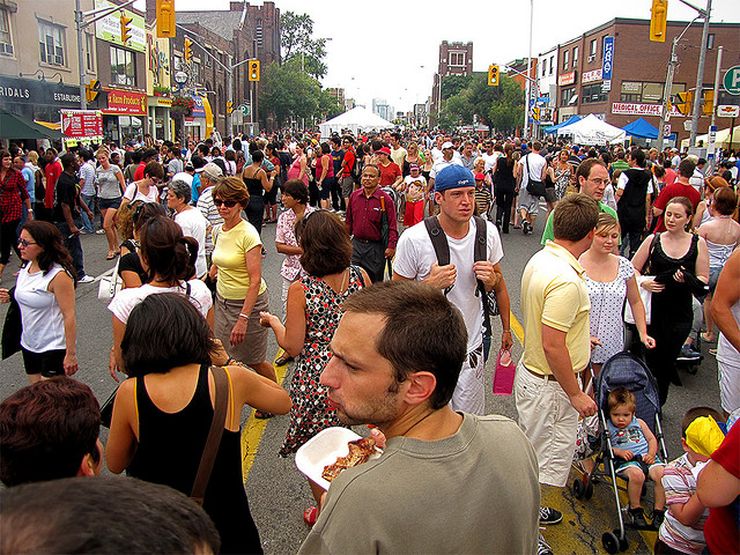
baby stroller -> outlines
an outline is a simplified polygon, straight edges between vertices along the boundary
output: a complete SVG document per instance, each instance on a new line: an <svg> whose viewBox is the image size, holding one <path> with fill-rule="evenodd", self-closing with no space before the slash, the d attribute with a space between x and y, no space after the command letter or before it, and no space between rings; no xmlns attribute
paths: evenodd
<svg viewBox="0 0 740 555"><path fill-rule="evenodd" d="M646 423L658 440L659 454L663 461L668 461L662 430L661 411L657 385L655 379L643 361L626 351L612 356L603 366L594 386L594 394L598 410L598 432L592 431L581 434L591 443L598 443L594 471L590 474L577 467L582 476L575 480L572 487L573 495L579 499L590 499L593 491L593 481L599 479L612 484L618 519L619 528L605 532L602 536L602 544L608 553L613 554L628 548L623 511L619 496L619 489L625 489L618 484L615 468L617 463L607 431L608 407L608 395L613 389L624 387L634 394L636 402L636 416Z"/></svg>

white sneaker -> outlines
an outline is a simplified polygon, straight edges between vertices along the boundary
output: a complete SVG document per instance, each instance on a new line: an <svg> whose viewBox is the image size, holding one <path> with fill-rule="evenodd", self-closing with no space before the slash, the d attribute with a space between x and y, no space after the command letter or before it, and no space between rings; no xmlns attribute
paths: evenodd
<svg viewBox="0 0 740 555"><path fill-rule="evenodd" d="M78 283L83 284L91 283L95 281L95 280L94 276L86 275L84 276L78 280Z"/></svg>
<svg viewBox="0 0 740 555"><path fill-rule="evenodd" d="M95 234L102 235L106 234L104 229L100 229L96 231Z"/></svg>

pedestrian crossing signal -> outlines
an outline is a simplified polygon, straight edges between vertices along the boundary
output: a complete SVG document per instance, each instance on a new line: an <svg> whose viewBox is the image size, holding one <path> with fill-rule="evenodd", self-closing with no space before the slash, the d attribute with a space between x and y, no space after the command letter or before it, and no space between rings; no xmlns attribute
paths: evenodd
<svg viewBox="0 0 740 555"><path fill-rule="evenodd" d="M120 36L122 44L125 45L127 44L131 37L131 30L130 26L133 19L132 17L127 16L123 13L121 13L120 18Z"/></svg>
<svg viewBox="0 0 740 555"><path fill-rule="evenodd" d="M260 81L260 60L251 60L248 64L248 80L251 82L256 82Z"/></svg>
<svg viewBox="0 0 740 555"><path fill-rule="evenodd" d="M684 92L677 92L677 102L674 103L674 105L679 112L683 115L687 115L691 114L692 110L693 97L694 95L693 91L688 91Z"/></svg>
<svg viewBox="0 0 740 555"><path fill-rule="evenodd" d="M495 87L499 86L499 66L494 64L489 66L488 73L488 86L495 86Z"/></svg>
<svg viewBox="0 0 740 555"><path fill-rule="evenodd" d="M650 32L650 41L655 42L665 42L667 29L667 18L668 0L653 0L651 9Z"/></svg>
<svg viewBox="0 0 740 555"><path fill-rule="evenodd" d="M233 102L230 100L226 102L226 112L227 114L231 114L233 111Z"/></svg>

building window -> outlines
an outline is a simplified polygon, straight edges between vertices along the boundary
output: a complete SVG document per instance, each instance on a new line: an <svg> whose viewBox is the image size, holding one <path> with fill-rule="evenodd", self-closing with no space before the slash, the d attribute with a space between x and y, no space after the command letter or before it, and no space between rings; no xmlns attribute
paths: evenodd
<svg viewBox="0 0 740 555"><path fill-rule="evenodd" d="M200 84L200 74L201 70L200 67L200 63L197 62L193 60L191 63L192 82Z"/></svg>
<svg viewBox="0 0 740 555"><path fill-rule="evenodd" d="M663 99L664 84L656 82L632 82L626 81L621 84L620 101L623 102L643 103L652 104L660 104ZM678 83L674 83L672 87L672 95L685 90L685 84Z"/></svg>
<svg viewBox="0 0 740 555"><path fill-rule="evenodd" d="M118 85L135 86L135 64L133 52L112 46L110 46L111 76L111 83Z"/></svg>
<svg viewBox="0 0 740 555"><path fill-rule="evenodd" d="M563 90L560 96L560 101L561 99L560 105L564 107L571 105L571 100L575 97L576 93L576 87L570 87Z"/></svg>
<svg viewBox="0 0 740 555"><path fill-rule="evenodd" d="M38 25L39 37L40 61L45 64L61 66L65 66L65 32L62 26L39 20Z"/></svg>
<svg viewBox="0 0 740 555"><path fill-rule="evenodd" d="M212 67L212 60L210 55L208 55L213 53L210 49L206 49L205 54L205 67L208 68Z"/></svg>
<svg viewBox="0 0 740 555"><path fill-rule="evenodd" d="M600 82L596 84L589 85L582 87L582 98L584 104L589 103L593 103L604 102L608 99L606 93L602 92L602 86Z"/></svg>
<svg viewBox="0 0 740 555"><path fill-rule="evenodd" d="M563 54L563 70L567 70L569 65L569 59L570 51L566 50L565 50Z"/></svg>
<svg viewBox="0 0 740 555"><path fill-rule="evenodd" d="M10 24L10 15L9 10L0 8L0 55L12 56L14 52Z"/></svg>
<svg viewBox="0 0 740 555"><path fill-rule="evenodd" d="M86 67L87 70L93 72L95 71L94 59L95 47L95 40L93 35L85 32L85 45Z"/></svg>
<svg viewBox="0 0 740 555"><path fill-rule="evenodd" d="M542 59L542 71L541 73L542 77L545 77L547 72L547 59L545 58L546 59Z"/></svg>
<svg viewBox="0 0 740 555"><path fill-rule="evenodd" d="M597 52L598 45L597 44L597 40L593 39L590 43L589 60L592 61L595 59Z"/></svg>
<svg viewBox="0 0 740 555"><path fill-rule="evenodd" d="M454 67L465 67L466 65L465 56L466 58L466 52L449 52L449 66Z"/></svg>
<svg viewBox="0 0 740 555"><path fill-rule="evenodd" d="M620 97L620 102L641 102L642 82L633 82L623 81L621 86Z"/></svg>
<svg viewBox="0 0 740 555"><path fill-rule="evenodd" d="M657 104L662 102L662 99L664 87L664 83L643 83L642 92L642 102L645 103Z"/></svg>
<svg viewBox="0 0 740 555"><path fill-rule="evenodd" d="M712 49L714 48L715 40L715 34L713 33L709 33L707 39L707 47L708 49Z"/></svg>
<svg viewBox="0 0 740 555"><path fill-rule="evenodd" d="M549 75L553 75L554 69L554 56L551 56L550 59Z"/></svg>
<svg viewBox="0 0 740 555"><path fill-rule="evenodd" d="M580 47L576 46L573 49L573 53L572 57L573 65L574 69L576 67L578 60L579 52L579 48Z"/></svg>

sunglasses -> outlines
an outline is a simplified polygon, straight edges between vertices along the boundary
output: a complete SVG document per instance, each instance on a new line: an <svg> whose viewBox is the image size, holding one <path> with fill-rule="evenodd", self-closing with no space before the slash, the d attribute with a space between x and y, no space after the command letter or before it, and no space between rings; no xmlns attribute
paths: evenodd
<svg viewBox="0 0 740 555"><path fill-rule="evenodd" d="M19 244L25 248L26 248L31 245L35 245L38 244L38 243L31 241L26 240L22 238L21 237L18 241Z"/></svg>
<svg viewBox="0 0 740 555"><path fill-rule="evenodd" d="M237 205L237 201L232 200L228 200L214 199L213 201L215 206L217 207L221 207L223 205L227 207L228 208L232 208Z"/></svg>

